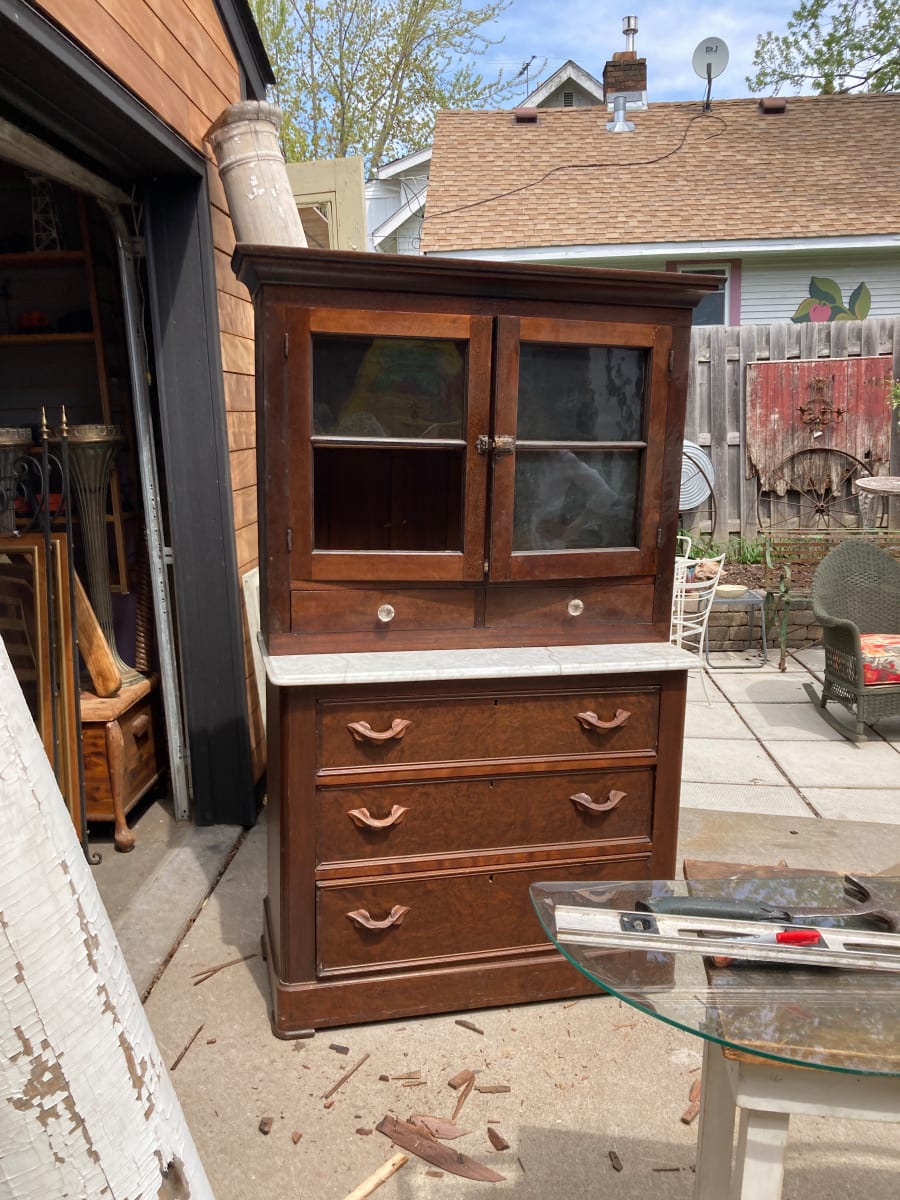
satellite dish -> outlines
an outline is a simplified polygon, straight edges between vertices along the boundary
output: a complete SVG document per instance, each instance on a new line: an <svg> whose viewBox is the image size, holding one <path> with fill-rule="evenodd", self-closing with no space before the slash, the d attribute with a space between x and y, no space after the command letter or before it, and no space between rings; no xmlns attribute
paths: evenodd
<svg viewBox="0 0 900 1200"><path fill-rule="evenodd" d="M689 512L699 506L709 495L714 485L715 479L713 464L704 450L695 443L685 440L683 444L683 449L679 508L679 512Z"/></svg>
<svg viewBox="0 0 900 1200"><path fill-rule="evenodd" d="M705 80L717 77L723 73L729 61L729 52L726 44L722 38L711 37L702 40L695 49L692 60L693 69L698 76Z"/></svg>

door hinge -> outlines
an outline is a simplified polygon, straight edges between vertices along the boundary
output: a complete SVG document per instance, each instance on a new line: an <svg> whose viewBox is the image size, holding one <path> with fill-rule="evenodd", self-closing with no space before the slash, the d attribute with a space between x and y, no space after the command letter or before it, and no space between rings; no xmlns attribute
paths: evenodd
<svg viewBox="0 0 900 1200"><path fill-rule="evenodd" d="M674 350L669 350L668 367L668 371L670 376L674 375L675 369L675 354Z"/></svg>
<svg viewBox="0 0 900 1200"><path fill-rule="evenodd" d="M663 542L663 531L662 527L658 527L656 537L656 544L659 550L662 546Z"/></svg>
<svg viewBox="0 0 900 1200"><path fill-rule="evenodd" d="M489 562L486 558L483 562L483 572L485 578L489 575Z"/></svg>
<svg viewBox="0 0 900 1200"><path fill-rule="evenodd" d="M292 528L288 527L286 532L287 548L288 553L292 552L292 538L293 540Z"/></svg>
<svg viewBox="0 0 900 1200"><path fill-rule="evenodd" d="M286 360L289 354L289 336L287 331L285 331L283 337L283 355Z"/></svg>

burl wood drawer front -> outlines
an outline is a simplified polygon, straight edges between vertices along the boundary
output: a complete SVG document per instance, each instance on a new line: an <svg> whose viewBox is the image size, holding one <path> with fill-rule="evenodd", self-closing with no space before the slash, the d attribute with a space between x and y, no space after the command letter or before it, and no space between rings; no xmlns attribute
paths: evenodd
<svg viewBox="0 0 900 1200"><path fill-rule="evenodd" d="M381 701L322 702L319 715L318 769L463 761L585 756L611 753L656 752L660 692L654 687L534 695L517 694Z"/></svg>
<svg viewBox="0 0 900 1200"><path fill-rule="evenodd" d="M320 789L317 796L317 859L320 864L386 860L393 862L414 856L444 856L460 852L585 842L619 842L624 839L650 839L651 831L654 771L636 769L414 783L363 788Z"/></svg>
<svg viewBox="0 0 900 1200"><path fill-rule="evenodd" d="M475 595L471 589L440 589L398 590L388 585L379 589L338 588L317 590L293 590L291 594L291 630L296 633L342 633L378 631L389 637L391 631L455 629L471 629L475 622Z"/></svg>
<svg viewBox="0 0 900 1200"><path fill-rule="evenodd" d="M438 962L545 945L547 941L530 900L529 884L539 881L565 880L598 881L640 876L642 861L636 857L603 861L563 862L540 868L520 868L424 877L410 877L350 886L320 886L317 890L317 970L320 975L347 969L382 969L393 964Z"/></svg>

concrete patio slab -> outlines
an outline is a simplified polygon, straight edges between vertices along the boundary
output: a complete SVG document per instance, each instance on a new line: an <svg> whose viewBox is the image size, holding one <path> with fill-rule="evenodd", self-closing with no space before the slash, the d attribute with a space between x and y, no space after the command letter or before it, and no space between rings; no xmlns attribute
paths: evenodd
<svg viewBox="0 0 900 1200"><path fill-rule="evenodd" d="M731 738L713 739L685 739L682 769L682 781L731 784L736 783L785 786L787 781L758 741Z"/></svg>
<svg viewBox="0 0 900 1200"><path fill-rule="evenodd" d="M900 820L900 787L890 788L846 788L803 788L803 795L821 817L833 820L888 823Z"/></svg>
<svg viewBox="0 0 900 1200"><path fill-rule="evenodd" d="M151 994L146 1010L166 1061L172 1062L199 1028L200 1032L172 1077L218 1200L340 1200L391 1155L391 1144L373 1128L384 1115L450 1115L458 1097L446 1081L464 1066L476 1071L479 1082L509 1085L508 1094L471 1093L458 1121L470 1133L450 1144L505 1176L491 1192L523 1200L598 1200L691 1200L697 1128L680 1122L691 1084L699 1076L700 1040L640 1013L616 998L605 996L466 1012L481 1034L465 1029L449 1014L321 1031L308 1041L280 1041L271 1034L264 966L257 954L194 987L196 971L257 951L265 873L264 823L251 831ZM868 873L900 859L900 827L866 825L849 842L846 822L691 811L682 814L681 855L738 861L748 860ZM793 1123L786 1163L786 1194L793 1200L842 1200L863 1190L867 1200L894 1200L900 1155L900 1126L801 1118ZM484 1195L484 1184L429 1173L428 1165L414 1156L381 1191L386 1200L468 1199ZM363 1064L328 1102L323 1097L341 1076L367 1055ZM489 1122L511 1145L497 1153L486 1139ZM269 1136L258 1131L263 1116L274 1118ZM615 1151L623 1170L615 1171L608 1152ZM419 1071L420 1081L391 1078Z"/></svg>
<svg viewBox="0 0 900 1200"><path fill-rule="evenodd" d="M755 734L735 708L728 701L707 705L700 703L692 703L687 706L685 725L685 739L715 739L726 738L744 740L755 740Z"/></svg>
<svg viewBox="0 0 900 1200"><path fill-rule="evenodd" d="M836 741L769 741L766 748L792 785L802 789L826 786L840 788L895 788L900 778L900 754L896 748L886 743L873 741L855 743L840 739Z"/></svg>
<svg viewBox="0 0 900 1200"><path fill-rule="evenodd" d="M744 702L735 704L736 710L744 722L750 724L755 735L764 742L803 741L846 741L846 737L824 720L817 706L807 697L802 703L768 703L752 704ZM835 707L831 715L851 735L855 729L855 719L845 710ZM884 740L874 731L867 727L866 740L875 742Z"/></svg>
<svg viewBox="0 0 900 1200"><path fill-rule="evenodd" d="M767 703L810 703L804 689L804 684L811 680L810 672L796 665L784 673L771 668L757 672L717 672L714 676L716 685L727 699L734 703L762 704Z"/></svg>
<svg viewBox="0 0 900 1200"><path fill-rule="evenodd" d="M684 781L681 790L681 809L693 808L719 812L748 813L807 817L815 814L796 789L789 787L711 783ZM823 816L830 814L818 813Z"/></svg>

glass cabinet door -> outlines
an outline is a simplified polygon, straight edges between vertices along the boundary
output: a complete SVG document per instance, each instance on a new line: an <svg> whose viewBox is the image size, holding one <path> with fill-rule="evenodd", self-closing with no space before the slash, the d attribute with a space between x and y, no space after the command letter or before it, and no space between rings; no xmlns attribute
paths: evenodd
<svg viewBox="0 0 900 1200"><path fill-rule="evenodd" d="M479 579L483 576L486 463L475 454L476 436L488 426L491 320L453 314L408 314L314 309L309 314L309 385L303 417L309 434L312 506L299 554L309 554L311 579L454 580Z"/></svg>
<svg viewBox="0 0 900 1200"><path fill-rule="evenodd" d="M500 321L496 415L492 441L493 493L490 577L495 580L558 578L647 573L655 569L668 370L669 330L651 326L600 324L533 318L504 318Z"/></svg>

